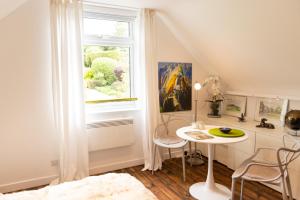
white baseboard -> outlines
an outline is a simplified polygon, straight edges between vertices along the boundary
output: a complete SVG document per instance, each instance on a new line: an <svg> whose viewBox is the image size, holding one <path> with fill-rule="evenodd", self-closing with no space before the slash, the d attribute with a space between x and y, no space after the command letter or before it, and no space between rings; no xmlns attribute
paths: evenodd
<svg viewBox="0 0 300 200"><path fill-rule="evenodd" d="M21 190L36 187L46 185L58 177L58 175L50 175L52 176L40 177L11 183L0 185L0 193L4 193ZM145 162L143 158L137 158L139 159L135 159L127 161L111 163L106 165L101 165L93 167L89 169L89 173L90 175L94 175L120 169L141 165ZM178 149L176 149L171 152L172 157L181 157L182 152ZM169 157L168 151L163 154L163 159L168 159Z"/></svg>
<svg viewBox="0 0 300 200"><path fill-rule="evenodd" d="M40 186L47 185L58 177L58 175L50 175L52 176L41 177L30 179L25 180L12 183L11 183L0 185L0 192L3 193L12 192ZM92 175L98 174L106 172L134 166L141 165L144 163L144 158L139 158L141 159L136 159L128 161L122 162L117 162L106 165L100 165L89 169L89 174Z"/></svg>
<svg viewBox="0 0 300 200"><path fill-rule="evenodd" d="M33 178L35 179L29 179L12 183L0 185L0 192L3 193L11 192L25 189L30 188L46 185L50 183L52 181L58 177L57 175L50 175L52 176Z"/></svg>
<svg viewBox="0 0 300 200"><path fill-rule="evenodd" d="M90 175L94 175L107 172L121 169L135 166L144 164L144 159L142 158L138 158L140 159L136 159L123 162L118 162L112 163L105 165L101 165L90 168L89 173Z"/></svg>

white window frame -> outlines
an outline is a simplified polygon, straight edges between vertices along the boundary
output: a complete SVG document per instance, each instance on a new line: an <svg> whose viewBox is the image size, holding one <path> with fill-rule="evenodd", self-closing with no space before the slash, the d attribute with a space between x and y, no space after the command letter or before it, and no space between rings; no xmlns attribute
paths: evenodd
<svg viewBox="0 0 300 200"><path fill-rule="evenodd" d="M102 20L123 21L129 23L129 37L127 38L118 37L110 36L106 38L105 36L102 38L91 36L83 36L83 45L90 45L113 46L124 47L129 48L129 52L130 58L129 58L130 96L129 98L119 99L104 100L86 101L87 110L91 110L94 112L111 112L120 110L135 110L137 106L135 95L136 91L135 92L134 81L135 61L136 51L135 53L136 38L135 33L136 35L135 27L137 14L137 10L105 7L106 6L85 4L83 10L83 18L98 19ZM101 106L101 110L99 107L105 102L105 109Z"/></svg>

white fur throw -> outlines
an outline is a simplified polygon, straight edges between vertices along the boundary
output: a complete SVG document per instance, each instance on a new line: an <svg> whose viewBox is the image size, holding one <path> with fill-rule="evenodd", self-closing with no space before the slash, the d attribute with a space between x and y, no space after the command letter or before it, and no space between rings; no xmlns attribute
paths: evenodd
<svg viewBox="0 0 300 200"><path fill-rule="evenodd" d="M111 173L98 176L91 176L78 181L67 182L58 185L50 186L41 189L30 191L26 191L3 195L0 194L0 200L157 200L153 193L149 190L139 181L134 177L128 174L122 173Z"/></svg>

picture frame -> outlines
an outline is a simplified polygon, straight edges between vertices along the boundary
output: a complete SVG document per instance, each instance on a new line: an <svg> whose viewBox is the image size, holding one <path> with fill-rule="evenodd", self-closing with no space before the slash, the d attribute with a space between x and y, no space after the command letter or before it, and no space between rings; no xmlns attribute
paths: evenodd
<svg viewBox="0 0 300 200"><path fill-rule="evenodd" d="M262 118L264 118L268 119L268 122L273 123L277 125L283 126L284 124L284 119L286 112L287 114L288 103L288 99L272 98L261 97L257 98L255 114L255 120L260 122Z"/></svg>
<svg viewBox="0 0 300 200"><path fill-rule="evenodd" d="M225 94L224 96L223 109L223 114L226 115L236 117L240 117L242 113L243 114L245 115L246 114L247 96L233 95L229 94Z"/></svg>
<svg viewBox="0 0 300 200"><path fill-rule="evenodd" d="M168 62L158 62L158 73L159 99L160 113L176 112L183 111L192 111L192 63Z"/></svg>

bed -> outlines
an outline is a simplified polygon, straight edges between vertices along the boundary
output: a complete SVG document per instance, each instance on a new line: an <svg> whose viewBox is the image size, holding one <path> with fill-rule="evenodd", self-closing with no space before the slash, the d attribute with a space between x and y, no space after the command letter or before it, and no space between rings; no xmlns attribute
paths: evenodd
<svg viewBox="0 0 300 200"><path fill-rule="evenodd" d="M149 190L139 181L134 177L128 174L124 173L109 173L104 175L96 176L91 176L78 181L68 182L52 186L48 186L37 190L18 192L17 193L5 194L4 195L0 193L0 200L157 200L154 194Z"/></svg>

